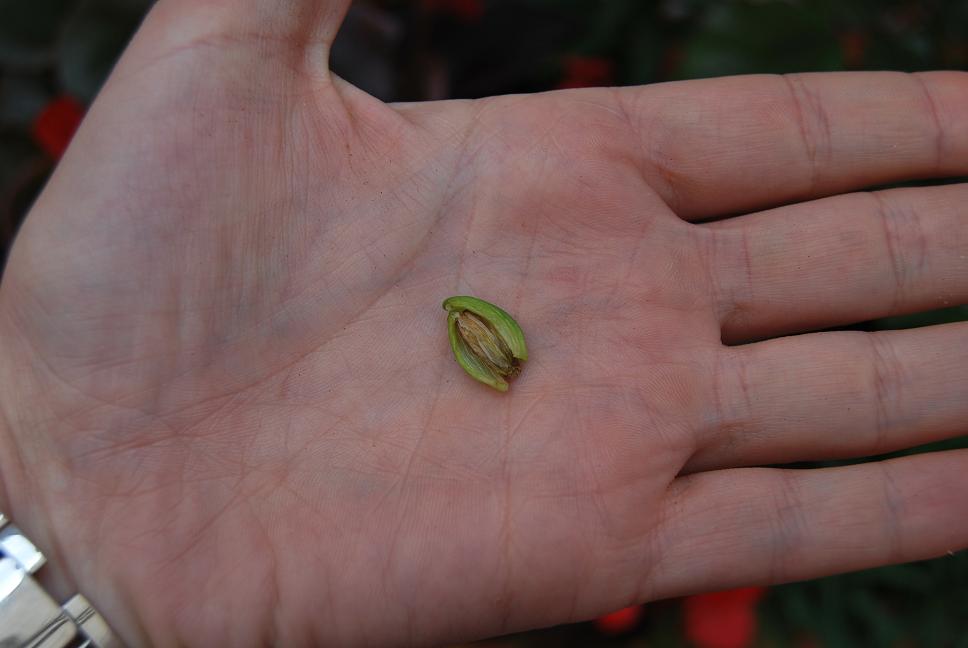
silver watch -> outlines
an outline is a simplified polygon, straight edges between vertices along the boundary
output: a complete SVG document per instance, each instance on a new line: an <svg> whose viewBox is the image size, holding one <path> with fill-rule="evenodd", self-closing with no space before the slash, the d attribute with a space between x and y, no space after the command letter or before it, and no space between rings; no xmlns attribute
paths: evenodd
<svg viewBox="0 0 968 648"><path fill-rule="evenodd" d="M43 554L0 512L0 648L28 647L33 648L122 648L123 645L93 606L79 593L60 606L32 576L47 562Z"/></svg>

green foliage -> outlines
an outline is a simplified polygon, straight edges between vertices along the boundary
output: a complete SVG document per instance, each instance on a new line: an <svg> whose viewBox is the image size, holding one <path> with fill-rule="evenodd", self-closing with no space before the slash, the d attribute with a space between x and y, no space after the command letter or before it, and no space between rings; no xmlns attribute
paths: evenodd
<svg viewBox="0 0 968 648"><path fill-rule="evenodd" d="M149 3L141 0L125 2L118 0L84 0L65 20L58 45L57 70L63 89L74 97L86 102L92 101L117 59L140 22Z"/></svg>
<svg viewBox="0 0 968 648"><path fill-rule="evenodd" d="M850 69L963 69L968 67L968 3L961 0L853 0L847 3L835 0L525 0L517 4L541 9L559 16L581 16L582 31L575 36L570 52L601 56L620 62L619 83L626 84L748 73L815 71Z"/></svg>
<svg viewBox="0 0 968 648"><path fill-rule="evenodd" d="M762 638L773 645L787 645L797 636L816 638L823 648L855 648L859 646L897 646L942 647L963 645L968 635L968 552L963 551L934 560L882 568L776 587L762 603L760 609Z"/></svg>
<svg viewBox="0 0 968 648"><path fill-rule="evenodd" d="M837 70L843 67L841 52L828 11L798 3L759 3L737 2L712 5L699 17L695 31L687 40L678 74L681 78L694 78L746 73L772 73Z"/></svg>
<svg viewBox="0 0 968 648"><path fill-rule="evenodd" d="M924 313L919 313L883 318L872 323L872 329L877 330L889 330L904 329L939 324L943 324L961 321L968 321L968 306L956 306Z"/></svg>
<svg viewBox="0 0 968 648"><path fill-rule="evenodd" d="M51 46L56 40L62 20L72 4L71 0L0 0L0 65L22 67L41 67L50 62L52 58Z"/></svg>

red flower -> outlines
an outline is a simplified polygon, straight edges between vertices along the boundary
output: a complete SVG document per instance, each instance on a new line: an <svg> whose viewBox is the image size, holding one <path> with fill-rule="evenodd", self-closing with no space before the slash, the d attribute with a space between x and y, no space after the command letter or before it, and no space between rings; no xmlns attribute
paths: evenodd
<svg viewBox="0 0 968 648"><path fill-rule="evenodd" d="M765 588L751 587L722 592L692 596L685 599L684 604L685 631L687 638L700 648L744 648L750 645L755 636L757 626L755 612L755 605L765 592Z"/></svg>
<svg viewBox="0 0 968 648"><path fill-rule="evenodd" d="M425 11L437 11L449 13L466 22L472 22L480 19L484 13L484 8L482 0L422 0L422 6Z"/></svg>
<svg viewBox="0 0 968 648"><path fill-rule="evenodd" d="M35 140L47 154L56 160L60 158L69 144L83 116L84 110L82 105L70 96L64 95L49 102L35 119L32 126L32 133Z"/></svg>
<svg viewBox="0 0 968 648"><path fill-rule="evenodd" d="M624 633L634 628L638 623L642 615L643 606L639 605L634 605L602 616L595 619L595 624L599 631L605 634L611 635Z"/></svg>
<svg viewBox="0 0 968 648"><path fill-rule="evenodd" d="M609 85L612 81L612 63L608 60L598 57L566 56L563 61L565 76L558 86L560 88L571 88L588 87Z"/></svg>

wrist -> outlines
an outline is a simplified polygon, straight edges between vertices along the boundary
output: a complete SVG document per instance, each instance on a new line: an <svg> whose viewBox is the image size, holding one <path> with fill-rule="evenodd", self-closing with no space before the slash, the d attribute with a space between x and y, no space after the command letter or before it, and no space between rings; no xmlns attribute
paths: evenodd
<svg viewBox="0 0 968 648"><path fill-rule="evenodd" d="M39 643L52 648L65 648L79 644L93 648L123 648L120 640L100 614L82 594L76 594L62 602L52 597L37 577L45 568L46 558L27 536L4 514L0 512L0 645L35 645Z"/></svg>
<svg viewBox="0 0 968 648"><path fill-rule="evenodd" d="M6 586L21 581L15 590L4 589L14 609L28 609L27 615L15 614L15 628L25 628L57 616L44 616L45 609L55 614L62 604L69 618L85 609L88 601L100 616L84 612L83 616L94 624L105 623L116 631L120 624L116 619L120 614L102 604L104 588L90 581L86 561L78 562L78 558L90 553L83 545L75 544L68 525L66 534L59 532L58 519L62 522L80 517L71 514L69 504L54 507L58 497L50 487L52 481L68 485L67 464L51 445L52 431L44 422L56 423L36 389L31 388L37 367L31 367L25 352L29 348L11 325L11 316L4 303L6 285L0 288L0 430L0 510L5 520L6 533L19 533L26 542L15 541L13 546L20 546L24 553L18 557L9 551L0 552L8 557ZM107 642L93 630L96 645L116 646L121 644ZM68 623L66 617L60 620L68 625L60 630L69 636L73 626L81 623ZM31 568L19 558L32 555L37 566ZM21 580L12 570L15 562L27 575Z"/></svg>
<svg viewBox="0 0 968 648"><path fill-rule="evenodd" d="M15 406L29 396L24 387L30 383L30 369L24 366L22 347L17 342L20 338L13 324L13 317L7 305L11 284L8 275L0 288L0 389L0 511L16 524L47 557L48 565L37 577L53 596L63 596L73 584L60 566L62 562L42 500L42 491L35 482L44 471L33 459L34 450L43 443L42 438L29 432L29 421L25 414L29 408ZM30 439L34 448L24 448L23 439Z"/></svg>

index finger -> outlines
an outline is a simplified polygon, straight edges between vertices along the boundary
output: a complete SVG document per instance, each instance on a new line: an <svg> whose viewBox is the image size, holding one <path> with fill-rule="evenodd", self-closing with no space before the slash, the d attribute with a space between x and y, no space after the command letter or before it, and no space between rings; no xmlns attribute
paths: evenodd
<svg viewBox="0 0 968 648"><path fill-rule="evenodd" d="M903 180L968 174L968 72L901 73L877 72L739 76L618 90L618 100L637 137L630 138L647 179L682 218L694 219L751 210Z"/></svg>

